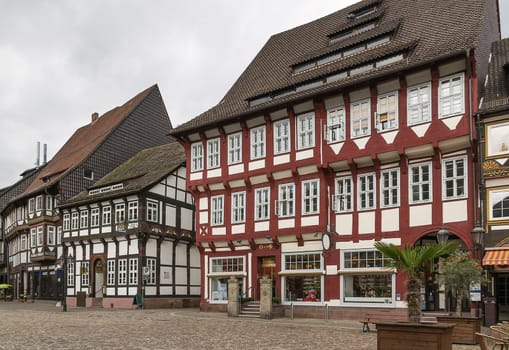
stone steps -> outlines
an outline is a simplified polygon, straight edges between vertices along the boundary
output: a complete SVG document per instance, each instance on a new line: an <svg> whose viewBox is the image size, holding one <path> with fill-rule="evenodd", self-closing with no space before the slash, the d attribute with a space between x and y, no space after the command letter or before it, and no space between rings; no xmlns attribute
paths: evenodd
<svg viewBox="0 0 509 350"><path fill-rule="evenodd" d="M260 305L259 301L252 301L242 304L239 316L239 317L250 318L260 318Z"/></svg>

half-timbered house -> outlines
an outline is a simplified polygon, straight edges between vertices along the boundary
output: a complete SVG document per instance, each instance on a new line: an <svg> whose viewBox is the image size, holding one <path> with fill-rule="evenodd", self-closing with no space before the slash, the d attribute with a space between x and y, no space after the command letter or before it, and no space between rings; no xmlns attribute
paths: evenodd
<svg viewBox="0 0 509 350"><path fill-rule="evenodd" d="M344 318L359 317L359 308L404 308L404 275L388 268L387 261L374 248L375 241L415 245L436 242L437 236L457 240L466 249L473 249L472 231L478 218L474 115L479 101L480 83L477 76L484 76L491 42L500 38L497 2L493 0L451 1L396 0L365 0L314 21L272 36L220 102L216 106L171 131L186 146L188 183L195 196L197 241L202 253L202 308L225 310L227 280L232 277L239 279L243 296L259 299L259 278L266 276L273 278L273 295L285 305L303 306L294 310L311 315L321 314L324 306ZM445 309L445 297L431 275L427 276L423 298L423 309Z"/></svg>

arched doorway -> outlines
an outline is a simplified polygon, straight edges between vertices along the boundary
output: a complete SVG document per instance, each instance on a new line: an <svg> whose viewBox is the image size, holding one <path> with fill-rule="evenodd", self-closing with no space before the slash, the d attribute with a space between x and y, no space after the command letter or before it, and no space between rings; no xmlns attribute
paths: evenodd
<svg viewBox="0 0 509 350"><path fill-rule="evenodd" d="M94 263L94 281L93 288L94 288L92 292L95 298L101 298L103 297L104 275L104 265L102 260L101 259L97 259Z"/></svg>

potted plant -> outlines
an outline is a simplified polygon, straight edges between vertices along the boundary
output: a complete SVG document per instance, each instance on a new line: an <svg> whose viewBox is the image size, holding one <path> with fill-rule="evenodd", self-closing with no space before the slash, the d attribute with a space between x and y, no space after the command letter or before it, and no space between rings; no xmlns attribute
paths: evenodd
<svg viewBox="0 0 509 350"><path fill-rule="evenodd" d="M458 249L458 245L453 242L431 245L413 246L405 245L401 247L377 241L375 248L391 260L392 267L406 273L408 278L406 282L406 295L408 318L408 323L394 322L385 322L377 323L377 337L378 349L404 350L419 347L437 350L452 349L452 333L454 325L447 323L438 323L434 324L420 323L421 317L421 275L434 259L450 254Z"/></svg>
<svg viewBox="0 0 509 350"><path fill-rule="evenodd" d="M456 301L455 314L446 316L443 315L436 318L441 322L450 322L456 324L453 334L453 343L477 344L476 332L480 332L480 325L481 321L480 317L471 316L470 314L466 316L461 313L462 300L470 298L471 283L480 283L485 282L482 273L482 268L477 260L471 258L469 253L459 250L440 260L438 267L438 282L445 287L445 291L450 293L454 296Z"/></svg>

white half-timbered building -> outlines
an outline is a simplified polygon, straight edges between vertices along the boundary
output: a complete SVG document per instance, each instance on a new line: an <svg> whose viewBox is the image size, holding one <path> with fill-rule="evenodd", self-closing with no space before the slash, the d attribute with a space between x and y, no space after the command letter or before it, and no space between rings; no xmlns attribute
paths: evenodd
<svg viewBox="0 0 509 350"><path fill-rule="evenodd" d="M178 141L169 144L144 150L111 172L87 190L82 192L60 206L63 236L62 240L65 263L67 306L84 306L101 305L108 308L131 308L135 304L147 307L173 307L193 305L199 303L200 289L200 265L199 252L195 245L194 208L192 195L186 191L185 153Z"/></svg>

